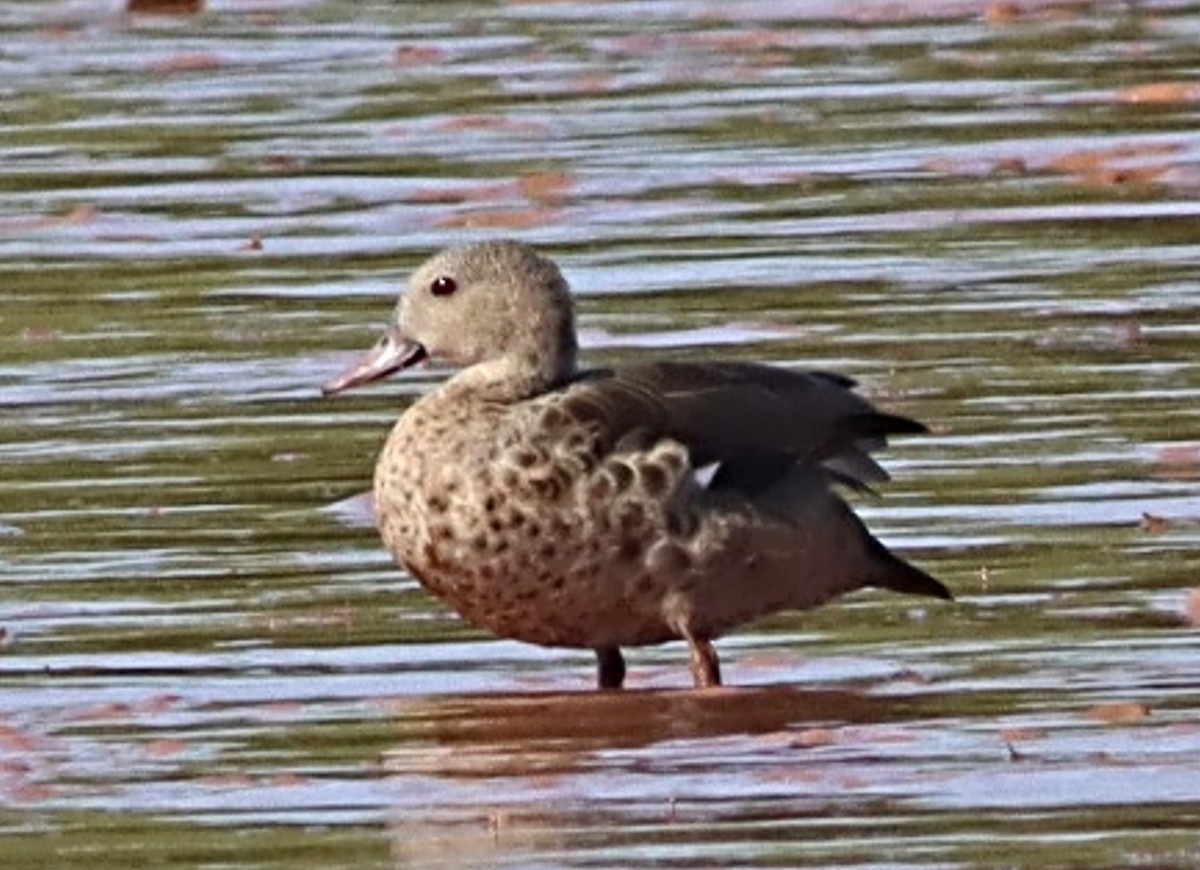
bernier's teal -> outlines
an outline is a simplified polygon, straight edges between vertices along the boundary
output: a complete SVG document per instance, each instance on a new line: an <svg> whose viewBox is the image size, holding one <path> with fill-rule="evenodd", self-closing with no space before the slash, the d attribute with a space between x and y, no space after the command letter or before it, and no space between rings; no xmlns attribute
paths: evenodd
<svg viewBox="0 0 1200 870"><path fill-rule="evenodd" d="M888 477L870 455L889 435L925 432L915 421L877 411L840 375L734 362L655 362L613 369L579 370L573 312L567 284L555 264L520 242L494 241L447 248L415 270L386 334L362 361L324 388L328 394L374 380L431 357L462 368L402 414L379 455L374 484L376 523L397 562L469 622L505 637L550 646L589 648L597 653L601 688L620 688L626 671L620 648L683 639L689 644L695 685L720 685L718 659L711 641L743 623L777 611L807 609L865 585L950 599L943 584L897 557L871 535L831 485L865 488Z"/></svg>

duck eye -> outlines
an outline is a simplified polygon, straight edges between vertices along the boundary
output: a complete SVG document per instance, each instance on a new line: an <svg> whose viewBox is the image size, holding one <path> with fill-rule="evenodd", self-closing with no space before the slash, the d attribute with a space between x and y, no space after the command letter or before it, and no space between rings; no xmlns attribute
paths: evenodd
<svg viewBox="0 0 1200 870"><path fill-rule="evenodd" d="M430 285L430 292L436 296L447 296L453 294L457 289L457 284L454 279L447 276L441 276L434 279Z"/></svg>

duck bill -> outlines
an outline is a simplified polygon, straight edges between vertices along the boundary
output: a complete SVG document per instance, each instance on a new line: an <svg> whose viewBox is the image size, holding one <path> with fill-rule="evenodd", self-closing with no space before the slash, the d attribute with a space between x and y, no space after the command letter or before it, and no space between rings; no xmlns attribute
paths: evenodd
<svg viewBox="0 0 1200 870"><path fill-rule="evenodd" d="M427 352L421 344L401 337L393 330L388 330L375 346L348 369L323 386L322 393L327 397L361 385L382 379L398 371L416 364L427 358Z"/></svg>

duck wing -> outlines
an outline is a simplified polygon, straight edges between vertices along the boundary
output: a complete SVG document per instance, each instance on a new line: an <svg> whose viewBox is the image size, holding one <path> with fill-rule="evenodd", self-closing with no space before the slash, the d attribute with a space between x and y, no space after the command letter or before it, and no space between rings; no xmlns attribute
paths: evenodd
<svg viewBox="0 0 1200 870"><path fill-rule="evenodd" d="M885 445L887 436L927 432L920 422L879 411L854 391L855 381L841 375L819 371L798 371L760 364L732 362L713 363L661 362L579 373L568 392L573 414L593 421L612 450L667 436L688 446L694 467L718 465L710 486L730 486L754 494L797 463L820 467L842 482L859 489L890 479L869 454Z"/></svg>

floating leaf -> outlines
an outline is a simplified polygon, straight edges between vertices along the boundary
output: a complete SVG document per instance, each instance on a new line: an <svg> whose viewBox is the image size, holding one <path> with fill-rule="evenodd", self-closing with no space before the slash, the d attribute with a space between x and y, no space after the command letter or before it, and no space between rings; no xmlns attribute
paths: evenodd
<svg viewBox="0 0 1200 870"><path fill-rule="evenodd" d="M1135 104L1162 104L1200 102L1200 84L1193 82L1158 82L1133 87L1118 91L1115 96L1119 102Z"/></svg>
<svg viewBox="0 0 1200 870"><path fill-rule="evenodd" d="M157 73L180 73L207 72L220 69L226 65L224 60L217 53L202 51L181 53L152 63L150 67L151 71Z"/></svg>
<svg viewBox="0 0 1200 870"><path fill-rule="evenodd" d="M1194 627L1200 627L1200 587L1191 590L1185 599L1184 610L1184 615L1190 625Z"/></svg>
<svg viewBox="0 0 1200 870"><path fill-rule="evenodd" d="M1115 702L1095 705L1084 714L1089 718L1103 722L1116 723L1136 721L1147 718L1151 711L1148 705L1137 702Z"/></svg>

